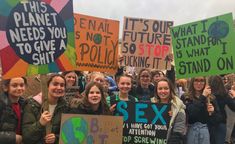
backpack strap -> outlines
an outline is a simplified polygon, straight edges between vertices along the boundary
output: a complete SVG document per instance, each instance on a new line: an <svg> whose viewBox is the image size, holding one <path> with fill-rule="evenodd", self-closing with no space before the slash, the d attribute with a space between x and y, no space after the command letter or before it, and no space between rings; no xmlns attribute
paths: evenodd
<svg viewBox="0 0 235 144"><path fill-rule="evenodd" d="M136 101L135 97L134 97L130 95L129 94L128 98L130 102L136 102Z"/></svg>
<svg viewBox="0 0 235 144"><path fill-rule="evenodd" d="M110 106L111 106L117 103L119 101L116 99L117 95L113 95L111 96L110 97Z"/></svg>

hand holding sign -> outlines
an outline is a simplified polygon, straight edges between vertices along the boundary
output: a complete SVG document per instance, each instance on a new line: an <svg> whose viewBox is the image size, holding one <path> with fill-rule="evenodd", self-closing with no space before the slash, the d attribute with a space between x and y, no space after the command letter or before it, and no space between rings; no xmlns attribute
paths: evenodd
<svg viewBox="0 0 235 144"><path fill-rule="evenodd" d="M56 143L55 142L55 138L56 140L55 134L51 133L49 134L47 134L44 139L45 139L45 143L48 144Z"/></svg>
<svg viewBox="0 0 235 144"><path fill-rule="evenodd" d="M235 87L234 85L230 91L229 89L229 95L233 98L235 98Z"/></svg>
<svg viewBox="0 0 235 144"><path fill-rule="evenodd" d="M207 97L207 110L210 116L214 111L214 108L212 104L211 103L211 99L212 95L211 94L211 90L210 86L206 85L204 90L203 91L203 96Z"/></svg>
<svg viewBox="0 0 235 144"><path fill-rule="evenodd" d="M114 112L116 108L116 104L114 104L110 107L110 111L113 112Z"/></svg>
<svg viewBox="0 0 235 144"><path fill-rule="evenodd" d="M205 87L203 91L202 95L208 98L211 94L211 90L210 86L205 86Z"/></svg>
<svg viewBox="0 0 235 144"><path fill-rule="evenodd" d="M210 116L211 116L214 111L214 107L211 103L207 103L207 110Z"/></svg>
<svg viewBox="0 0 235 144"><path fill-rule="evenodd" d="M46 126L51 120L52 116L48 111L44 111L41 115L41 116L39 121L42 126Z"/></svg>

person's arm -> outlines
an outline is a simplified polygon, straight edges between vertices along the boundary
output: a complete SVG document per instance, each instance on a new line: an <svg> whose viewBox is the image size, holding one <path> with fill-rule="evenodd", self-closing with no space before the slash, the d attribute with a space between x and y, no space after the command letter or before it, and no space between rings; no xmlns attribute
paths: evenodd
<svg viewBox="0 0 235 144"><path fill-rule="evenodd" d="M185 112L183 108L181 108L177 115L175 119L173 128L173 132L177 132L183 134L181 135L185 134L186 126L186 116Z"/></svg>
<svg viewBox="0 0 235 144"><path fill-rule="evenodd" d="M0 130L0 143L2 144L6 144L4 143L9 144L15 144L16 142L16 133L13 131L5 131L1 129ZM2 120L3 118L4 109L6 106L1 100L0 103L0 120ZM3 123L0 121L0 128L2 127Z"/></svg>
<svg viewBox="0 0 235 144"><path fill-rule="evenodd" d="M211 101L212 106L213 104L214 110L209 117L209 119L208 123L214 125L216 125L222 122L220 121L223 121L223 115L222 115L218 104L216 100L217 99L215 99Z"/></svg>
<svg viewBox="0 0 235 144"><path fill-rule="evenodd" d="M166 71L166 77L171 81L175 88L175 68L172 64L171 66L171 69Z"/></svg>
<svg viewBox="0 0 235 144"><path fill-rule="evenodd" d="M32 108L37 109L35 105L33 104L27 103L24 109L24 111L22 123L22 130L23 140L24 144L30 144L35 143L39 141L42 141L43 135L44 137L44 132L45 128L41 123L40 125L39 119L35 116L39 114L40 111L38 111L38 113L34 113L36 112Z"/></svg>
<svg viewBox="0 0 235 144"><path fill-rule="evenodd" d="M184 111L184 109L181 109L178 113L174 121L172 132L170 134L168 141L168 143L175 143L177 144L183 141L186 128L186 115Z"/></svg>
<svg viewBox="0 0 235 144"><path fill-rule="evenodd" d="M13 131L2 131L1 129L0 134L0 143L3 144L15 144L16 142L16 133Z"/></svg>

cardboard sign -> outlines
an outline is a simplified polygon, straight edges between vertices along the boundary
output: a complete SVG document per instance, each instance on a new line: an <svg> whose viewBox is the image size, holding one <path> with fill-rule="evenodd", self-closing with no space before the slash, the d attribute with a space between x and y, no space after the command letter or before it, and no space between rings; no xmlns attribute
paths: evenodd
<svg viewBox="0 0 235 144"><path fill-rule="evenodd" d="M72 0L57 1L55 0L48 1L42 0L43 1L37 0L22 1L16 0L1 0L0 21L0 36L1 40L0 49L0 53L2 64L4 78L10 78L19 76L23 76L35 74L43 74L52 72L56 72L68 70L74 70L76 65L76 55L74 45L73 11Z"/></svg>
<svg viewBox="0 0 235 144"><path fill-rule="evenodd" d="M119 115L123 116L124 120L123 129L123 144L131 144L158 143L166 144L166 139L168 127L169 125L170 117L168 113L170 109L170 105L166 104L144 103L136 103L121 101L119 101L116 106L116 108L115 115Z"/></svg>
<svg viewBox="0 0 235 144"><path fill-rule="evenodd" d="M170 69L170 64L171 66L168 56L168 54L172 52L171 44L170 27L173 26L173 22L169 21L163 21L146 19L138 18L133 18L125 17L124 19L122 47L122 55L124 59L121 64L121 65L126 66L155 69L163 70Z"/></svg>
<svg viewBox="0 0 235 144"><path fill-rule="evenodd" d="M78 14L74 14L75 20L75 28L76 46L76 50L78 57L77 64L78 70L83 71L95 71L106 72L114 74L117 70L118 46L119 23L119 21L112 20L100 18Z"/></svg>
<svg viewBox="0 0 235 144"><path fill-rule="evenodd" d="M234 49L235 44L234 37L235 39L235 34L233 30L233 26L232 13L227 14L199 21L187 24L174 27L171 30L175 63L176 67L176 74L177 78L186 78L200 76L216 75L220 74L233 73L235 68L234 63L235 65L235 47Z"/></svg>
<svg viewBox="0 0 235 144"><path fill-rule="evenodd" d="M62 114L60 137L59 143L62 144L110 144L115 142L115 144L122 144L123 119L122 117L114 116L105 116L91 115L69 114Z"/></svg>

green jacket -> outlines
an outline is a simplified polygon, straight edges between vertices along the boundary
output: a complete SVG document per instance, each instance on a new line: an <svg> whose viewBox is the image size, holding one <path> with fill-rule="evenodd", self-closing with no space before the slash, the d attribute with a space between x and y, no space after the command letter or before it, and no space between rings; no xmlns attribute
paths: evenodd
<svg viewBox="0 0 235 144"><path fill-rule="evenodd" d="M43 144L44 142L44 138L46 134L46 127L41 125L39 122L40 117L42 112L41 104L36 100L33 98L29 98L31 99L28 99L24 109L23 119L22 126L22 130L23 140L24 144ZM51 133L54 133L56 136L56 142L54 143L58 143L59 141L60 125L61 119L61 115L62 113L66 113L68 111L68 107L65 100L62 98L61 97L58 101L58 102L53 115L52 118L51 125L52 123Z"/></svg>

